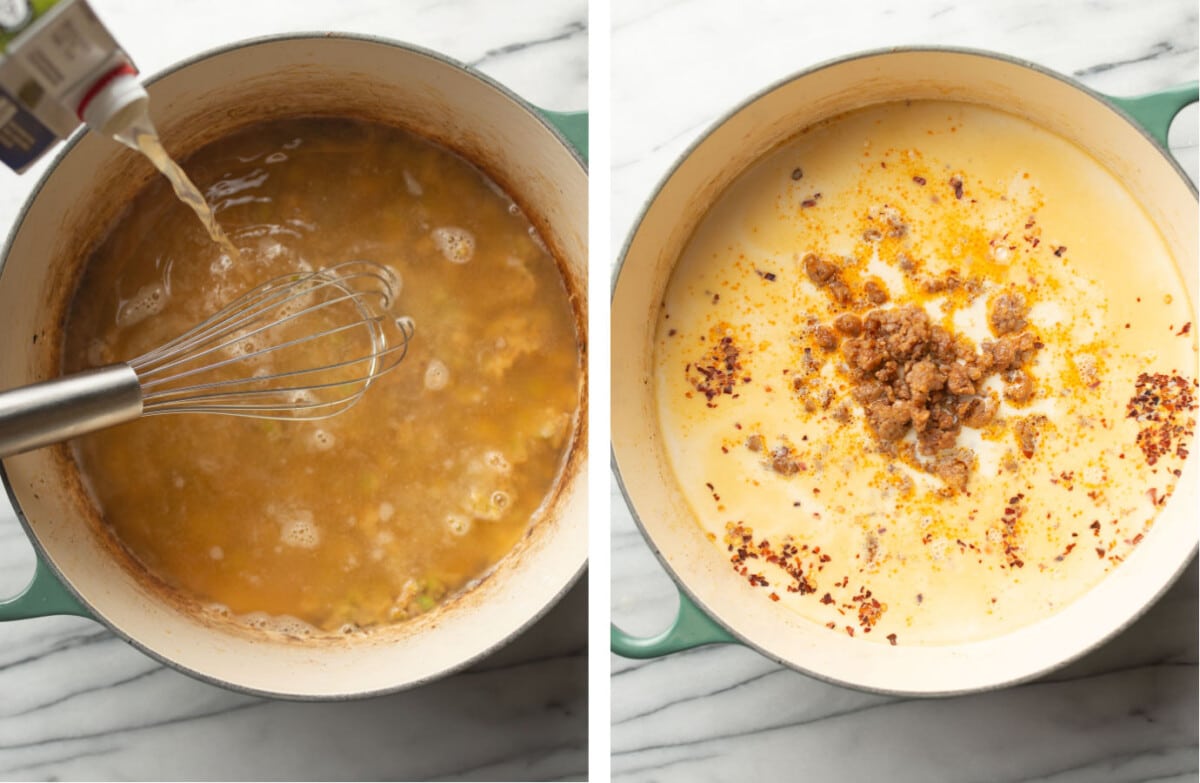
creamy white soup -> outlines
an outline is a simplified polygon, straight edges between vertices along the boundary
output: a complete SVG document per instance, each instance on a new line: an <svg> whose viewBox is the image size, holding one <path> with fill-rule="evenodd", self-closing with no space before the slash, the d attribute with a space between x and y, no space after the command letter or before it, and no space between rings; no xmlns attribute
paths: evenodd
<svg viewBox="0 0 1200 783"><path fill-rule="evenodd" d="M1111 173L1075 145L1016 116L960 102L913 102L863 108L809 128L753 165L722 194L691 237L672 275L656 324L656 395L660 426L676 476L704 533L760 595L836 632L885 644L949 644L996 636L1051 615L1095 585L1147 536L1182 471L1195 426L1196 340L1191 306L1170 252L1150 219Z"/></svg>

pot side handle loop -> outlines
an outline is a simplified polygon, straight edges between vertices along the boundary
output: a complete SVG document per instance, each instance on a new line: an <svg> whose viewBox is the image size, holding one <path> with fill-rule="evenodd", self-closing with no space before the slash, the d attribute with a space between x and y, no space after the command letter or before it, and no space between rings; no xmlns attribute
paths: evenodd
<svg viewBox="0 0 1200 783"><path fill-rule="evenodd" d="M1186 106L1200 100L1200 83L1193 82L1144 95L1131 97L1121 97L1107 96L1108 100L1124 111L1151 135L1164 148L1168 147L1167 137L1169 128L1174 117Z"/></svg>
<svg viewBox="0 0 1200 783"><path fill-rule="evenodd" d="M568 143L578 151L585 164L588 162L588 143L589 139L588 128L588 115L587 111L573 112L558 112L538 108L537 111L565 138Z"/></svg>
<svg viewBox="0 0 1200 783"><path fill-rule="evenodd" d="M679 610L673 623L661 633L647 637L637 637L627 634L615 625L611 625L611 651L625 658L641 659L654 658L709 644L737 643L738 641L694 604L681 590L679 596Z"/></svg>
<svg viewBox="0 0 1200 783"><path fill-rule="evenodd" d="M15 620L56 615L72 615L91 618L90 612L66 589L39 555L37 559L33 578L27 587L16 597L0 601L0 621Z"/></svg>

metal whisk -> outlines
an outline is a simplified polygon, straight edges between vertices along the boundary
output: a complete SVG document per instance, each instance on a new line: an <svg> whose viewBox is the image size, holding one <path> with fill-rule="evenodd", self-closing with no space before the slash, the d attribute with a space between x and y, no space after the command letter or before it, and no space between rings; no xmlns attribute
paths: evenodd
<svg viewBox="0 0 1200 783"><path fill-rule="evenodd" d="M132 360L0 393L0 457L13 455L147 415L174 413L210 413L269 419L322 419L350 409L380 376L397 366L406 354L413 331L412 320L390 313L398 285L389 269L367 261L351 261L315 272L282 276L254 288L180 336Z"/></svg>

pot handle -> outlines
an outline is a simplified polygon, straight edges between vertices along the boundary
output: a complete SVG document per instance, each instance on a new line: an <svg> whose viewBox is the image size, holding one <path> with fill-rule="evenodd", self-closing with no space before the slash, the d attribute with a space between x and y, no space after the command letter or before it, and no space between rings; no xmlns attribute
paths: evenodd
<svg viewBox="0 0 1200 783"><path fill-rule="evenodd" d="M654 658L709 644L739 643L736 639L701 610L684 592L680 589L678 614L672 624L664 631L650 637L638 637L628 634L615 625L611 626L611 652L623 657L638 659Z"/></svg>
<svg viewBox="0 0 1200 783"><path fill-rule="evenodd" d="M568 143L578 151L586 164L588 160L588 112L584 111L576 112L558 112L538 108L537 110L565 139Z"/></svg>
<svg viewBox="0 0 1200 783"><path fill-rule="evenodd" d="M1168 145L1167 138L1170 125L1175 116L1186 106L1200 100L1200 83L1193 82L1140 96L1126 97L1107 96L1108 100L1124 111L1139 125L1143 128L1165 149Z"/></svg>
<svg viewBox="0 0 1200 783"><path fill-rule="evenodd" d="M56 615L72 615L91 618L91 614L59 580L45 563L42 557L38 554L32 580L20 594L13 598L0 601L0 621L15 620Z"/></svg>

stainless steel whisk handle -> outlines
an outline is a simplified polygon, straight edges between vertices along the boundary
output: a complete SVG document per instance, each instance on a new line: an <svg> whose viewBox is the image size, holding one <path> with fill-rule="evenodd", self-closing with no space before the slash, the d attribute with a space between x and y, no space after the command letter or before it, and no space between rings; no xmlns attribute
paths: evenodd
<svg viewBox="0 0 1200 783"><path fill-rule="evenodd" d="M141 387L135 371L128 364L120 363L82 372L51 380L0 392L0 457L8 457L141 417L143 407Z"/></svg>

